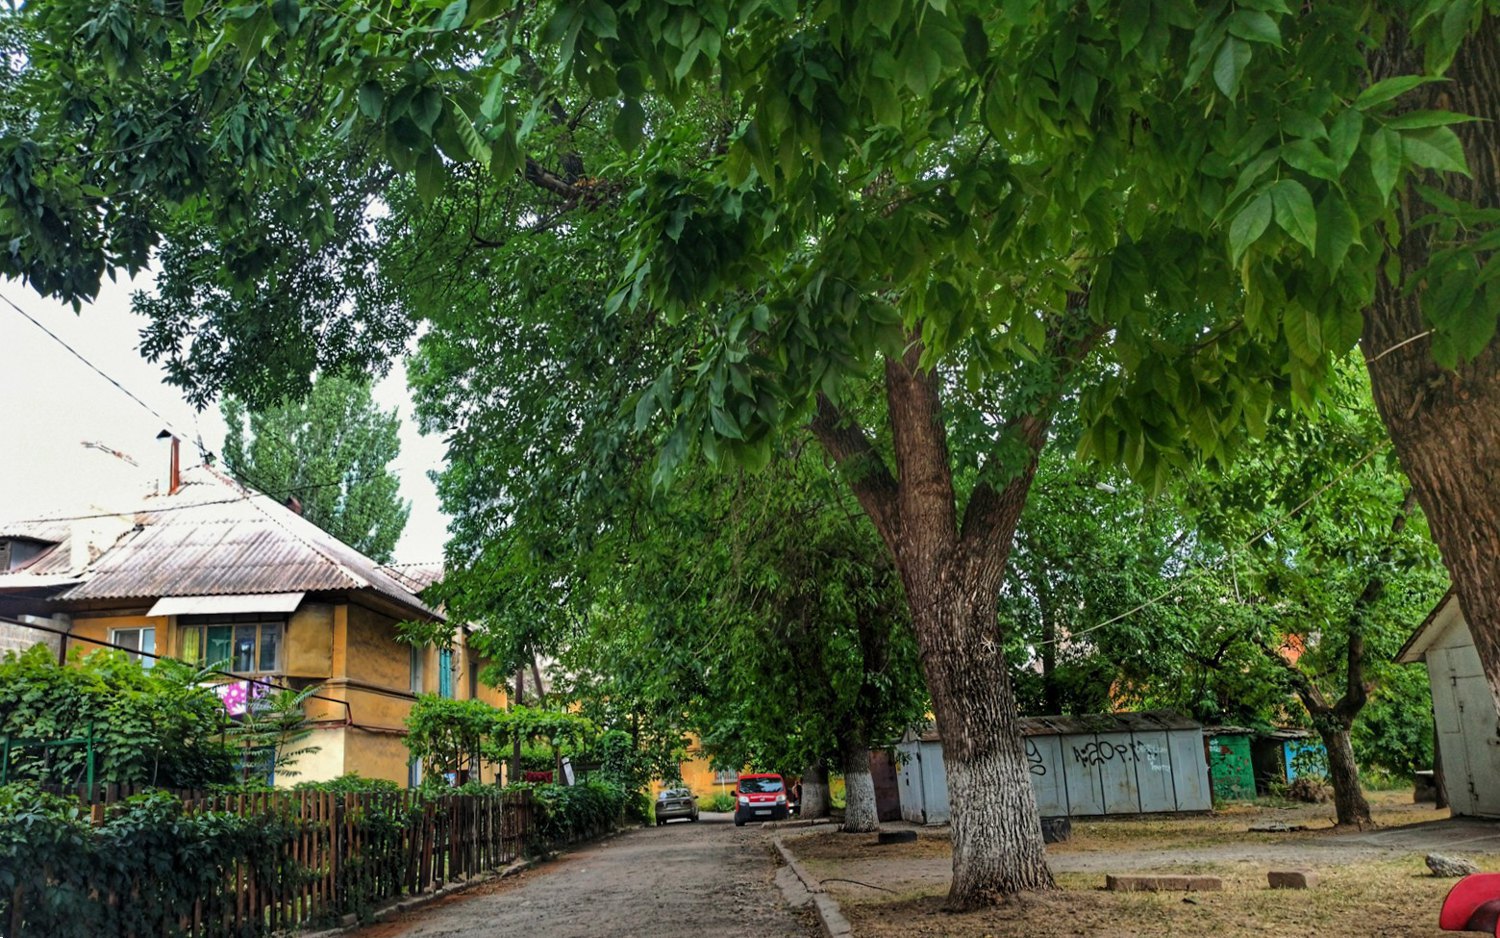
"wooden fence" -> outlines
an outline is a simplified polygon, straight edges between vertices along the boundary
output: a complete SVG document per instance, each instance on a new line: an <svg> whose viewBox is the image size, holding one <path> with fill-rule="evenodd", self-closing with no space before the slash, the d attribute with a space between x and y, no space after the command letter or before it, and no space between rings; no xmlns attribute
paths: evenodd
<svg viewBox="0 0 1500 938"><path fill-rule="evenodd" d="M279 855L246 857L232 862L215 885L192 899L190 912L179 905L178 928L191 938L258 935L332 923L351 913L362 916L400 897L416 895L496 869L520 857L532 836L534 803L527 791L476 795L424 795L414 792L369 792L281 791L236 795L178 792L186 815L221 812L257 820L286 834L280 841ZM17 889L10 898L9 916L0 916L6 938L48 938L27 926L26 906L46 899ZM94 826L104 824L109 804L135 793L130 787L102 786L79 794L90 804ZM101 891L96 899L113 909L143 899L147 890L133 884L130 889Z"/></svg>

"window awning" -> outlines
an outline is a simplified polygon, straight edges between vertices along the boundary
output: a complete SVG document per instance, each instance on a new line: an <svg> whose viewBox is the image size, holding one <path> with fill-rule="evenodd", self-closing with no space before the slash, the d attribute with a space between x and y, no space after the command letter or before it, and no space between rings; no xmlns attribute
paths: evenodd
<svg viewBox="0 0 1500 938"><path fill-rule="evenodd" d="M152 616L253 613L289 613L296 610L305 595L304 591L284 593L165 597L159 599L146 614Z"/></svg>

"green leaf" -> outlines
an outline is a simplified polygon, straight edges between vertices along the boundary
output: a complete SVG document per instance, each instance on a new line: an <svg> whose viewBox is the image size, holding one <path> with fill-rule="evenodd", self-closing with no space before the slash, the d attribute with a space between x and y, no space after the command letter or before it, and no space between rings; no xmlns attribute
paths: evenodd
<svg viewBox="0 0 1500 938"><path fill-rule="evenodd" d="M1358 242L1357 217L1346 199L1335 191L1329 193L1317 207L1317 228L1318 242L1316 254L1330 269L1336 271L1343 262L1352 245Z"/></svg>
<svg viewBox="0 0 1500 938"><path fill-rule="evenodd" d="M1457 136L1448 126L1437 126L1402 134L1402 147L1405 157L1414 165L1435 170L1469 175L1469 169L1462 145Z"/></svg>
<svg viewBox="0 0 1500 938"><path fill-rule="evenodd" d="M441 92L434 86L424 86L412 97L407 107L407 112L418 127L426 134L430 135L443 109L444 101Z"/></svg>
<svg viewBox="0 0 1500 938"><path fill-rule="evenodd" d="M1315 363L1321 354L1323 345L1321 326L1317 316L1314 312L1299 305L1289 305L1284 312L1283 324L1288 346L1296 357L1307 363Z"/></svg>
<svg viewBox="0 0 1500 938"><path fill-rule="evenodd" d="M1277 46L1281 46L1281 35L1278 25L1269 15L1261 11L1242 9L1237 11L1230 17L1228 28L1230 34L1251 42L1258 42Z"/></svg>
<svg viewBox="0 0 1500 938"><path fill-rule="evenodd" d="M1358 148L1363 128L1363 116L1359 110L1351 108L1342 112L1334 121L1330 129L1330 157L1340 173L1346 168Z"/></svg>
<svg viewBox="0 0 1500 938"><path fill-rule="evenodd" d="M183 15L185 21L190 22L196 19L201 11L203 6L203 0L183 0Z"/></svg>
<svg viewBox="0 0 1500 938"><path fill-rule="evenodd" d="M1238 263L1251 243L1260 238L1267 228L1272 218L1273 210L1272 199L1268 193L1263 193L1252 200L1237 213L1230 226L1229 235L1232 261Z"/></svg>
<svg viewBox="0 0 1500 938"><path fill-rule="evenodd" d="M628 98L624 102L614 121L613 132L619 143L628 151L633 151L639 147L642 141L645 119L645 113L640 101L634 98Z"/></svg>
<svg viewBox="0 0 1500 938"><path fill-rule="evenodd" d="M1335 180L1338 176L1338 169L1333 160L1326 156L1314 141L1305 139L1294 141L1282 149L1282 159L1289 165L1313 176L1327 180Z"/></svg>
<svg viewBox="0 0 1500 938"><path fill-rule="evenodd" d="M1394 189L1401 165L1402 141L1397 132L1383 128L1370 135L1367 154L1370 161L1372 176L1384 200L1388 201Z"/></svg>
<svg viewBox="0 0 1500 938"><path fill-rule="evenodd" d="M861 0L861 6L865 7L872 26L888 38L891 36L892 28L901 15L902 0Z"/></svg>
<svg viewBox="0 0 1500 938"><path fill-rule="evenodd" d="M1366 89L1356 98L1354 106L1362 111L1366 111L1384 104L1417 87L1438 79L1426 76L1407 75L1398 76L1380 81Z"/></svg>
<svg viewBox="0 0 1500 938"><path fill-rule="evenodd" d="M378 119L382 110L384 99L383 91L379 83L375 81L367 81L360 86L357 92L357 101L359 109L366 117L372 120Z"/></svg>
<svg viewBox="0 0 1500 938"><path fill-rule="evenodd" d="M1225 96L1232 98L1236 95L1245 68L1251 59L1252 51L1249 45L1230 35L1225 40L1214 63L1213 74L1216 85Z"/></svg>
<svg viewBox="0 0 1500 938"><path fill-rule="evenodd" d="M1309 191L1299 182L1289 179L1283 179L1272 185L1269 191L1274 206L1276 222L1285 232L1312 252L1316 252L1317 223L1315 210Z"/></svg>
<svg viewBox="0 0 1500 938"><path fill-rule="evenodd" d="M272 18L282 32L289 36L295 36L300 26L301 20L301 9L298 0L274 0L271 6Z"/></svg>
<svg viewBox="0 0 1500 938"><path fill-rule="evenodd" d="M455 30L461 27L468 12L468 0L452 0L444 9L434 24L433 30L446 32Z"/></svg>
<svg viewBox="0 0 1500 938"><path fill-rule="evenodd" d="M1385 126L1395 130L1416 129L1466 123L1476 120L1474 116L1443 110L1417 110L1401 114L1384 121Z"/></svg>

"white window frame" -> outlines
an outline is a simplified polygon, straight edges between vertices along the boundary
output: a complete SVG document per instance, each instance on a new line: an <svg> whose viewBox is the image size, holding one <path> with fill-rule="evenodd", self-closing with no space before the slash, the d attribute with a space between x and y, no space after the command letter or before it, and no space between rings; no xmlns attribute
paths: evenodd
<svg viewBox="0 0 1500 938"><path fill-rule="evenodd" d="M113 645L123 645L121 638L130 633L135 633L135 651L124 650L134 660L139 661L146 670L150 668L155 664L156 644L156 626L135 626L126 628L112 628L108 630L109 642ZM141 645L141 639L145 633L150 633L152 646L148 649L143 649Z"/></svg>

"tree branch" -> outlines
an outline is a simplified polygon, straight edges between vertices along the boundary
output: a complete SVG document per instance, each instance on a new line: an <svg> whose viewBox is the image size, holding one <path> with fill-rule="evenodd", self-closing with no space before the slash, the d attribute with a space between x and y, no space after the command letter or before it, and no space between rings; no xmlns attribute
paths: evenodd
<svg viewBox="0 0 1500 938"><path fill-rule="evenodd" d="M901 518L897 499L899 487L882 456L877 452L864 431L821 392L817 400L817 410L808 427L843 474L860 504L889 548L895 553L901 530Z"/></svg>
<svg viewBox="0 0 1500 938"><path fill-rule="evenodd" d="M1382 598L1385 590L1385 577L1380 571L1370 577L1351 609L1346 626L1348 641L1346 651L1346 680L1344 693L1334 706L1334 714L1351 722L1367 702L1370 686L1365 677L1365 654L1364 617L1367 610ZM1417 503L1414 489L1408 489L1392 522L1388 539L1380 551L1378 571L1390 563L1395 550L1396 540L1404 530L1410 513Z"/></svg>
<svg viewBox="0 0 1500 938"><path fill-rule="evenodd" d="M921 367L922 343L915 335L909 334L907 348L900 357L887 357L885 365L886 397L899 487L897 493L901 517L914 530L919 530L936 545L953 545L956 537L954 492L946 431L943 419L937 369Z"/></svg>
<svg viewBox="0 0 1500 938"><path fill-rule="evenodd" d="M1053 387L1032 406L1029 412L1008 420L1001 432L1001 440L1017 439L1028 456L1028 462L1009 478L1002 489L997 489L990 479L982 477L972 493L964 514L961 536L965 544L981 548L988 547L995 538L1009 535L1000 529L1002 521L1016 512L1015 499L1024 499L1034 474L1037 460L1045 442L1055 406L1066 388L1069 379L1103 335L1104 329L1091 321L1088 315L1088 291L1080 290L1069 294L1063 310L1049 329L1043 360L1055 364ZM984 469L991 469L1002 456L995 454L987 458Z"/></svg>

